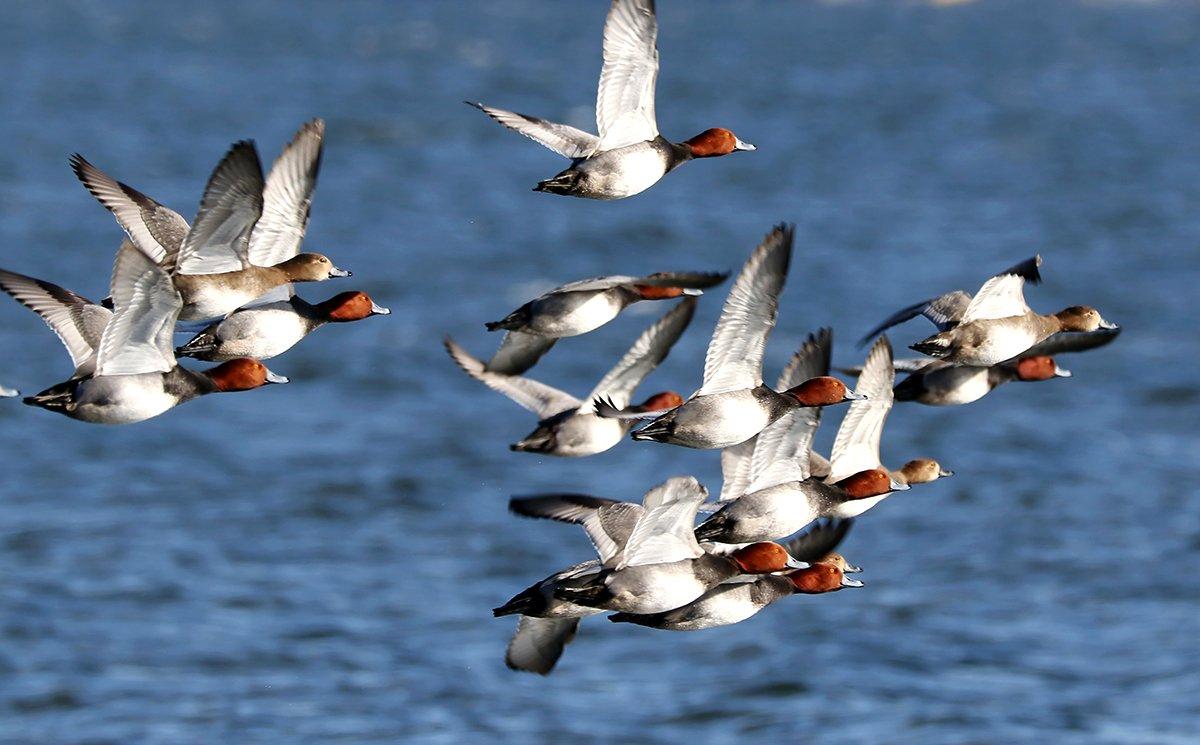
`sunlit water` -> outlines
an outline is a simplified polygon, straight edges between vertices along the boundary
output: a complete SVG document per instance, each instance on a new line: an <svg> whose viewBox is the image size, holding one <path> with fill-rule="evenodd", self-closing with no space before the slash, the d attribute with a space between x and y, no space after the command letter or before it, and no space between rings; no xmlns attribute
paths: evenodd
<svg viewBox="0 0 1200 745"><path fill-rule="evenodd" d="M12 3L0 28L0 264L100 297L120 231L65 167L72 150L191 216L208 172L232 140L253 135L268 160L305 118L324 116L328 142L308 243L355 271L355 278L301 290L310 300L363 287L394 315L325 330L273 364L293 385L197 401L141 426L102 429L0 400L0 743L463 742L489 737L654 742L712 741L1193 743L1200 717L1200 535L1196 304L1200 226L1200 7L1184 3L707 3L661 0L659 126L672 139L726 125L760 151L687 166L644 195L614 204L561 199L529 191L562 162L459 103L466 97L590 127L604 2L307 4ZM548 572L589 555L578 529L508 516L508 496L562 488L630 499L669 475L693 473L718 488L717 455L630 441L589 460L555 460L508 452L533 418L455 370L439 344L446 332L482 356L498 341L481 327L553 283L597 274L735 268L776 221L798 223L795 259L766 364L771 377L808 330L836 325L839 363L858 361L848 341L899 306L953 287L973 289L984 275L1040 250L1046 283L1028 294L1039 310L1087 301L1125 328L1111 348L1063 359L1074 379L1008 387L965 409L897 408L887 426L886 460L933 455L959 475L883 503L854 529L844 550L865 569L866 589L783 602L745 624L693 635L588 621L551 678L512 674L501 662L512 619L492 620L488 609ZM537 378L582 395L664 306L645 303L591 336L562 342L534 371ZM33 392L68 375L66 353L33 315L6 299L0 305L0 382ZM703 299L693 327L642 390L693 390L723 289ZM894 337L900 349L926 330L915 323Z"/></svg>

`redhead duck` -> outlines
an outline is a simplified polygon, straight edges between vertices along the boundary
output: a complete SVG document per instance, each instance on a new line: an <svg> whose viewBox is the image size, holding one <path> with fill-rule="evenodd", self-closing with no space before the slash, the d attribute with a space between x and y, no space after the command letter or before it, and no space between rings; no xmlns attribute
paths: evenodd
<svg viewBox="0 0 1200 745"><path fill-rule="evenodd" d="M842 382L834 378L820 377L779 392L762 383L762 359L768 334L777 320L779 294L785 282L793 244L793 225L780 225L767 235L743 267L729 293L707 351L702 387L681 406L667 412L633 433L633 438L703 449L724 448L743 443L788 412L800 407L823 406L855 399ZM647 418L643 413L623 411L603 403L596 408L601 416L613 418Z"/></svg>
<svg viewBox="0 0 1200 745"><path fill-rule="evenodd" d="M913 305L894 314L864 337L864 342L883 330L919 315L924 315L938 327L939 333L911 346L915 351L941 359L951 364L989 367L1021 355L1035 345L1060 332L1076 333L1118 328L1103 318L1097 310L1088 306L1072 306L1049 316L1035 313L1026 304L1023 294L1025 282L1040 283L1041 256L1034 256L990 278L974 296L959 290Z"/></svg>
<svg viewBox="0 0 1200 745"><path fill-rule="evenodd" d="M65 345L75 365L75 373L66 381L24 400L28 403L89 423L124 424L150 419L190 399L213 392L249 390L270 383L286 383L288 379L274 374L255 359L235 359L200 374L177 366L170 341L181 302L168 274L127 242L118 253L111 286L115 311L111 311L61 287L16 273L0 270L0 288L42 317Z"/></svg>
<svg viewBox="0 0 1200 745"><path fill-rule="evenodd" d="M791 557L783 546L769 542L752 543L727 554L709 552L700 546L693 531L697 509L707 497L707 491L693 477L675 477L659 487L662 493L652 504L649 500L624 544L619 544L607 529L601 510L583 523L599 554L604 568L597 574L560 583L554 591L555 598L590 607L633 613L655 613L679 607L693 601L712 587L741 574L763 574L806 566Z"/></svg>
<svg viewBox="0 0 1200 745"><path fill-rule="evenodd" d="M723 156L733 152L756 150L727 129L711 128L682 143L672 143L658 133L655 115L655 84L658 71L657 24L653 0L613 0L604 28L603 63L596 106L597 136L566 125L469 102L497 122L537 142L572 161L570 168L536 185L535 191L594 199L613 200L628 197L648 189L670 171L691 159Z"/></svg>
<svg viewBox="0 0 1200 745"><path fill-rule="evenodd" d="M483 362L473 357L448 337L444 343L450 356L469 375L539 416L539 424L532 434L510 447L515 451L570 457L588 456L605 451L617 444L633 424L630 420L606 419L594 413L594 402L603 396L626 406L639 383L663 360L690 322L695 308L695 298L687 297L640 336L613 369L608 372L584 401L531 378L489 372ZM678 394L668 391L650 397L639 407L655 412L678 405L682 400Z"/></svg>
<svg viewBox="0 0 1200 745"><path fill-rule="evenodd" d="M287 351L311 332L329 323L343 323L361 320L373 316L390 314L390 310L375 303L364 291L350 291L338 294L321 303L311 304L294 294L290 299L240 309L218 322L210 325L175 351L178 356L220 362L240 357L250 357L261 360L269 359Z"/></svg>
<svg viewBox="0 0 1200 745"><path fill-rule="evenodd" d="M999 386L1012 381L1032 382L1071 377L1071 372L1059 366L1052 356L1034 355L988 367L959 367L937 360L926 363L895 385L894 392L896 400L917 402L935 406L961 405L978 400Z"/></svg>
<svg viewBox="0 0 1200 745"><path fill-rule="evenodd" d="M610 322L625 308L638 301L701 295L703 290L720 283L728 277L728 273L700 273L660 272L643 277L608 276L574 282L558 287L523 305L499 321L486 323L488 331L507 330L500 347L486 365L486 371L512 375L526 372L553 346L557 339L588 333Z"/></svg>
<svg viewBox="0 0 1200 745"><path fill-rule="evenodd" d="M297 253L306 229L321 154L324 125L320 119L305 124L279 157L265 181L253 141L236 142L213 172L206 187L194 225L190 226L182 216L125 184L115 181L78 154L72 155L71 166L85 187L112 213L137 248L169 272L183 300L180 321L189 322L222 317L274 290L271 301L287 299L289 283L351 276L320 253Z"/></svg>

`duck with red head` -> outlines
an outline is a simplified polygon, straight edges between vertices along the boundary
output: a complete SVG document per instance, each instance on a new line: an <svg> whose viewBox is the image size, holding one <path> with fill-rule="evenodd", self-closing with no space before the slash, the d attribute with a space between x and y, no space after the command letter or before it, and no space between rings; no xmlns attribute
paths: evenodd
<svg viewBox="0 0 1200 745"><path fill-rule="evenodd" d="M894 387L896 401L913 401L932 406L962 405L978 400L1000 386L1013 381L1035 382L1072 377L1071 372L1057 364L1056 359L1048 355L1033 355L986 368L953 366L939 361L934 361L910 374Z"/></svg>
<svg viewBox="0 0 1200 745"><path fill-rule="evenodd" d="M231 392L252 390L270 384L284 384L290 382L287 378L271 371L258 360L247 358L239 358L224 363L203 373L212 383L217 392Z"/></svg>
<svg viewBox="0 0 1200 745"><path fill-rule="evenodd" d="M757 149L724 128L711 128L681 143L672 143L658 132L655 114L655 83L658 71L657 22L653 0L613 0L604 31L603 68L600 79L596 113L598 136L559 123L469 102L497 122L572 160L571 166L554 177L540 182L534 191L591 199L612 200L628 197L648 189L679 165L695 158L706 158Z"/></svg>
<svg viewBox="0 0 1200 745"><path fill-rule="evenodd" d="M634 423L634 419L603 418L596 413L597 402L604 401L615 408L628 406L637 386L664 358L690 322L695 306L694 298L687 298L669 311L638 338L622 358L583 400L528 378L491 372L486 365L447 337L445 345L452 359L469 375L535 413L539 420L536 429L524 438L510 446L513 451L568 457L582 457L606 451L621 441ZM635 411L660 412L681 402L680 395L669 391L654 395L639 406L628 407Z"/></svg>
<svg viewBox="0 0 1200 745"><path fill-rule="evenodd" d="M177 355L212 362L222 362L242 357L250 357L261 360L272 358L286 352L315 330L329 323L343 323L357 321L373 316L390 314L390 310L375 303L364 291L348 291L336 295L320 303L312 304L295 295L288 299L240 309L222 320L210 325L176 350Z"/></svg>

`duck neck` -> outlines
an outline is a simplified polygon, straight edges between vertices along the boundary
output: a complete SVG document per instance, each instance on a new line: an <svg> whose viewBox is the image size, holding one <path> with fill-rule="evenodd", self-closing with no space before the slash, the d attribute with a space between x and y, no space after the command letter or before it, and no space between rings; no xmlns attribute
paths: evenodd
<svg viewBox="0 0 1200 745"><path fill-rule="evenodd" d="M319 304L312 304L301 298L297 295L293 295L289 302L297 315L303 320L308 331L311 331L329 322L328 313L323 310Z"/></svg>
<svg viewBox="0 0 1200 745"><path fill-rule="evenodd" d="M190 370L177 365L172 370L164 374L163 381L164 391L176 397L179 403L210 393L217 392L218 388L215 383L207 374Z"/></svg>

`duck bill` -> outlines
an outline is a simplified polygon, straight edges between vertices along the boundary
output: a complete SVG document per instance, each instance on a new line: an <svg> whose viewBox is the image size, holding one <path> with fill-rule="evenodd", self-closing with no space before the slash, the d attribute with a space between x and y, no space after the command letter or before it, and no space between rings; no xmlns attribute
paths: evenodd
<svg viewBox="0 0 1200 745"><path fill-rule="evenodd" d="M939 470L939 478L945 478L953 476L955 472L952 470L943 468Z"/></svg>
<svg viewBox="0 0 1200 745"><path fill-rule="evenodd" d="M860 588L866 585L863 581L843 576L841 583L841 587L846 588Z"/></svg>
<svg viewBox="0 0 1200 745"><path fill-rule="evenodd" d="M1104 329L1110 330L1114 330L1119 329L1119 326L1102 318L1099 322L1099 328Z"/></svg>
<svg viewBox="0 0 1200 745"><path fill-rule="evenodd" d="M1053 373L1055 377L1060 377L1067 378L1072 377L1072 373L1068 370L1060 367L1056 363Z"/></svg>
<svg viewBox="0 0 1200 745"><path fill-rule="evenodd" d="M847 391L844 397L843 401L851 401L868 400L868 396L855 392Z"/></svg>
<svg viewBox="0 0 1200 745"><path fill-rule="evenodd" d="M786 566L791 569L806 569L810 567L810 563L798 560L790 556L786 563Z"/></svg>
<svg viewBox="0 0 1200 745"><path fill-rule="evenodd" d="M757 149L755 145L741 140L735 137L734 151L754 151Z"/></svg>
<svg viewBox="0 0 1200 745"><path fill-rule="evenodd" d="M696 288L683 288L681 293L685 296L699 296L703 295L703 290Z"/></svg>
<svg viewBox="0 0 1200 745"><path fill-rule="evenodd" d="M272 372L268 369L266 373L265 384L286 384L290 382L288 377Z"/></svg>
<svg viewBox="0 0 1200 745"><path fill-rule="evenodd" d="M849 574L860 573L863 571L861 567L855 565L847 564L843 570L843 574Z"/></svg>
<svg viewBox="0 0 1200 745"><path fill-rule="evenodd" d="M908 484L899 482L894 479L891 479L890 482L891 491L905 491L910 489L910 486Z"/></svg>
<svg viewBox="0 0 1200 745"><path fill-rule="evenodd" d="M336 277L337 278L352 277L352 272L337 267L333 267L329 272L329 276L332 278Z"/></svg>
<svg viewBox="0 0 1200 745"><path fill-rule="evenodd" d="M391 313L390 309L384 307L377 304L372 301L371 310L371 315L390 315Z"/></svg>

